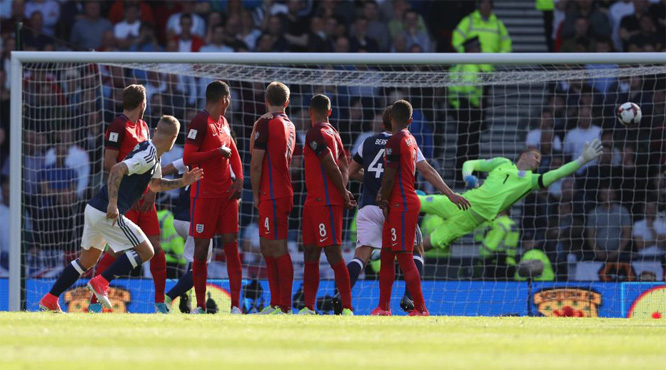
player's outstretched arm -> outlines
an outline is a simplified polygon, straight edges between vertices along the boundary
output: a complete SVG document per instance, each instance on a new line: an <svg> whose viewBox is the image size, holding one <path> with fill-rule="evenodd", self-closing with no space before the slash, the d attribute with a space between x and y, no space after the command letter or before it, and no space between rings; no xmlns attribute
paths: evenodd
<svg viewBox="0 0 666 370"><path fill-rule="evenodd" d="M352 194L346 188L344 184L344 179L341 171L336 162L333 158L332 154L329 150L320 160L326 174L331 180L335 186L336 190L342 194L345 200L345 206L348 208L353 208L356 206L356 202Z"/></svg>
<svg viewBox="0 0 666 370"><path fill-rule="evenodd" d="M252 152L250 167L250 177L253 195L254 206L258 208L259 206L260 191L261 187L261 181L263 166L263 161L265 154L265 150L256 148L254 148Z"/></svg>
<svg viewBox="0 0 666 370"><path fill-rule="evenodd" d="M602 154L603 148L601 143L597 138L590 143L586 142L582 154L579 158L564 165L557 169L549 171L539 177L536 177L537 183L533 184L535 189L538 188L548 187L553 183L562 178L570 175L589 162L595 160Z"/></svg>
<svg viewBox="0 0 666 370"><path fill-rule="evenodd" d="M464 162L462 172L463 170L463 179L465 180L467 188L473 188L478 186L478 181L477 177L473 175L473 171L489 172L502 164L511 163L510 159L499 157L485 160L469 160Z"/></svg>
<svg viewBox="0 0 666 370"><path fill-rule="evenodd" d="M426 160L417 162L416 166L417 170L423 175L425 179L444 195L448 197L453 203L457 205L459 209L465 210L471 206L468 200L452 191L439 174Z"/></svg>
<svg viewBox="0 0 666 370"><path fill-rule="evenodd" d="M181 178L172 180L168 179L161 178L154 178L150 181L149 186L150 190L154 192L166 191L171 190L189 185L203 178L203 170L200 168L196 168L192 170L187 169Z"/></svg>

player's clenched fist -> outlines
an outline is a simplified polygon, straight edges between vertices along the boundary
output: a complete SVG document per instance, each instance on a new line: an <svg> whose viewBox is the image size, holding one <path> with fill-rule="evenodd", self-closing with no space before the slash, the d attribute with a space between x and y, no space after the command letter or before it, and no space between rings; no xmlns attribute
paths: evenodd
<svg viewBox="0 0 666 370"><path fill-rule="evenodd" d="M357 203L353 195L350 191L347 191L347 192L344 197L345 203L345 207L349 209L352 209L357 207Z"/></svg>
<svg viewBox="0 0 666 370"><path fill-rule="evenodd" d="M220 147L219 146L218 150L221 155L225 158L230 158L232 153L231 149L228 147L224 145Z"/></svg>
<svg viewBox="0 0 666 370"><path fill-rule="evenodd" d="M119 216L119 211L117 205L110 202L109 203L107 207L107 211L106 218L112 220L112 227L116 223Z"/></svg>
<svg viewBox="0 0 666 370"><path fill-rule="evenodd" d="M196 168L190 171L188 166L187 169L182 178L186 185L188 185L198 181L203 178L204 173L203 169L199 168Z"/></svg>

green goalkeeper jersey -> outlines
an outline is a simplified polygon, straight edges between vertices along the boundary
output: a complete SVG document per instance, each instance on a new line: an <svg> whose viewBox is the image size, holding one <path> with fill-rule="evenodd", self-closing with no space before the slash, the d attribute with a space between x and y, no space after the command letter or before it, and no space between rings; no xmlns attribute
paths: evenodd
<svg viewBox="0 0 666 370"><path fill-rule="evenodd" d="M508 208L513 204L534 190L539 188L541 175L528 171L521 171L507 158L499 157L487 160L477 160L464 162L463 173L470 173L474 170L479 171L488 171L489 173L482 186L478 188L470 190L464 193L464 197L469 200L472 206L472 210L486 220L492 220L500 212Z"/></svg>
<svg viewBox="0 0 666 370"><path fill-rule="evenodd" d="M483 160L474 160L466 161L463 166L463 176L471 175L473 171L489 172L488 176L481 187L464 192L464 196L471 203L473 212L486 220L492 220L500 212L508 208L516 202L534 190L550 186L554 182L573 173L581 167L581 160L577 159L566 164L557 169L546 172L543 175L521 170L507 158L498 157L493 159Z"/></svg>

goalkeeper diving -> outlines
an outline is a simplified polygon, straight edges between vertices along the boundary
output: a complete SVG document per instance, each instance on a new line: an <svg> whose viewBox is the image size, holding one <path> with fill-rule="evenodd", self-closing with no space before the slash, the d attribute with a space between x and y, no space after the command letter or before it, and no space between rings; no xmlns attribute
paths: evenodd
<svg viewBox="0 0 666 370"><path fill-rule="evenodd" d="M589 162L598 158L602 152L602 143L596 139L590 143L586 143L581 156L557 169L541 174L533 173L539 166L541 159L541 153L536 149L528 149L520 153L516 165L506 158L498 157L486 160L468 160L463 165L463 176L467 187L473 189L466 191L463 195L472 205L468 210L461 210L444 195L429 195L419 196L421 203L421 212L442 217L445 222L424 239L424 246L426 250L433 248L448 248L449 244L462 236L473 232L475 228L485 221L491 221L502 211L509 209L513 204L528 195L532 191L547 187L562 178L570 175ZM482 186L478 186L479 179L472 174L476 171L489 173Z"/></svg>

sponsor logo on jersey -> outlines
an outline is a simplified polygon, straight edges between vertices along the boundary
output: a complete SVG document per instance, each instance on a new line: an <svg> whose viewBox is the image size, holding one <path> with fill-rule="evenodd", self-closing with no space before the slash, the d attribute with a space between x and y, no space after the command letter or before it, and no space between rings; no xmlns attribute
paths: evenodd
<svg viewBox="0 0 666 370"><path fill-rule="evenodd" d="M196 227L196 232L198 233L202 233L204 230L204 225L202 224L197 224Z"/></svg>
<svg viewBox="0 0 666 370"><path fill-rule="evenodd" d="M198 131L199 130L194 129L190 129L190 130L187 137L189 139L196 139L196 138Z"/></svg>
<svg viewBox="0 0 666 370"><path fill-rule="evenodd" d="M84 285L70 290L65 293L64 298L67 308L67 312L88 312L88 308L90 300L90 292ZM113 312L127 312L127 306L131 301L131 292L121 287L109 287L108 297L112 304L113 308Z"/></svg>
<svg viewBox="0 0 666 370"><path fill-rule="evenodd" d="M109 137L109 141L112 142L118 142L119 136L119 134L117 133L110 133Z"/></svg>
<svg viewBox="0 0 666 370"><path fill-rule="evenodd" d="M385 146L388 140L387 139L383 139L380 138L376 139L375 144L376 145L381 145Z"/></svg>
<svg viewBox="0 0 666 370"><path fill-rule="evenodd" d="M602 298L600 294L590 289L554 288L550 289L544 289L534 294L533 301L540 313L548 317L598 317L598 308L602 302Z"/></svg>
<svg viewBox="0 0 666 370"><path fill-rule="evenodd" d="M412 138L408 138L405 142L406 145L410 146L414 145L414 140Z"/></svg>

